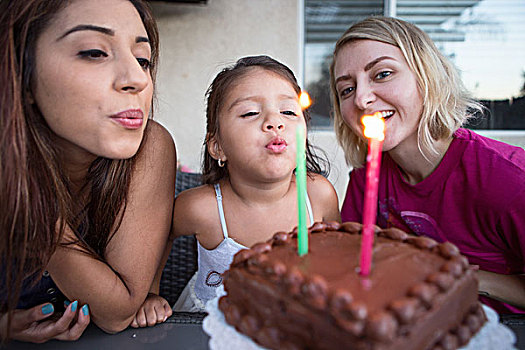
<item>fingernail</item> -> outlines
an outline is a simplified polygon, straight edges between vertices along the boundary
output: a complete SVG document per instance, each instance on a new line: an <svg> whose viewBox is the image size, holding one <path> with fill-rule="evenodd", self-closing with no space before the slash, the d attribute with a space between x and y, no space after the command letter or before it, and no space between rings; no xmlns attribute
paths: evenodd
<svg viewBox="0 0 525 350"><path fill-rule="evenodd" d="M42 313L45 315L52 313L54 310L54 308L52 304L47 304L42 307Z"/></svg>
<svg viewBox="0 0 525 350"><path fill-rule="evenodd" d="M71 302L69 300L65 300L64 302L64 306L67 308L70 304Z"/></svg>
<svg viewBox="0 0 525 350"><path fill-rule="evenodd" d="M71 310L72 312L76 312L78 303L78 301L74 301L71 305Z"/></svg>
<svg viewBox="0 0 525 350"><path fill-rule="evenodd" d="M86 316L89 314L89 309L87 304L85 304L82 308L83 315Z"/></svg>

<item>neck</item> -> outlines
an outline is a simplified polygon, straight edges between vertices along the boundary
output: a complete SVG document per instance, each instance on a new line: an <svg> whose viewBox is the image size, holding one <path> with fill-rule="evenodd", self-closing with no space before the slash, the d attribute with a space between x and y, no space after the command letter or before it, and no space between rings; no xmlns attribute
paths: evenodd
<svg viewBox="0 0 525 350"><path fill-rule="evenodd" d="M293 174L279 181L265 182L260 182L252 181L230 175L230 177L224 181L221 181L221 187L225 186L230 187L233 193L243 202L247 205L264 205L278 201L285 197L292 189L292 185L295 181L295 177Z"/></svg>
<svg viewBox="0 0 525 350"><path fill-rule="evenodd" d="M448 149L452 140L452 138L437 141L433 144L437 153L430 154L425 157L420 151L416 142L402 148L398 147L389 151L389 155L400 168L406 181L411 184L416 184L422 181L430 175L435 170L442 160Z"/></svg>

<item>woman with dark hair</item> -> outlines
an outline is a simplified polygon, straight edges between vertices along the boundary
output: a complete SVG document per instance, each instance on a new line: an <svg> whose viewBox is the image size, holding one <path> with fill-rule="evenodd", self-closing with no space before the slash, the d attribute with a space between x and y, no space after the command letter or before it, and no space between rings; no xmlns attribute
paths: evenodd
<svg viewBox="0 0 525 350"><path fill-rule="evenodd" d="M158 32L149 7L140 0L37 0L9 1L1 0L0 5L0 113L0 196L2 203L0 220L0 337L41 343L50 339L73 340L78 338L91 320L106 332L118 332L129 326L147 296L169 235L173 205L176 156L173 140L165 129L151 120L155 73L158 55ZM163 314L158 319L161 323L167 315ZM63 314L57 312L65 307Z"/></svg>

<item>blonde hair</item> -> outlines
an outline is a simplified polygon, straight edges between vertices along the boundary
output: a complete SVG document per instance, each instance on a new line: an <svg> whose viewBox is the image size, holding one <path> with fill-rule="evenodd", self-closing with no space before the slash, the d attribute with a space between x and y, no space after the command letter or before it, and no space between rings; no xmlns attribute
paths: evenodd
<svg viewBox="0 0 525 350"><path fill-rule="evenodd" d="M423 99L423 108L418 127L418 148L425 158L438 154L434 146L435 141L448 138L470 117L469 112L482 112L482 106L470 97L461 80L458 72L451 62L440 52L427 34L414 25L405 21L389 17L373 16L354 24L343 34L336 44L330 69L330 82L332 102L334 107L334 126L337 138L344 151L347 163L357 168L362 167L365 161L367 146L366 142L356 135L344 121L341 112L335 84L334 68L338 53L346 45L356 40L373 40L389 44L399 48L407 62L409 67L416 77L418 87Z"/></svg>

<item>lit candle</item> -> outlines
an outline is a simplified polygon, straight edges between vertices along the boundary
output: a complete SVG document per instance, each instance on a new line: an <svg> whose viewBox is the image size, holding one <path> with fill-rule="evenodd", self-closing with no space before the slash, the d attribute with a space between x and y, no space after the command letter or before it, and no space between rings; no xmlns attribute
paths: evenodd
<svg viewBox="0 0 525 350"><path fill-rule="evenodd" d="M299 101L300 105L303 110L308 108L311 105L312 101L309 95L306 91L301 91L300 95L299 96Z"/></svg>
<svg viewBox="0 0 525 350"><path fill-rule="evenodd" d="M361 249L360 264L360 275L367 276L370 274L374 236L374 227L376 219L377 203L378 186L382 147L384 136L384 131L385 125L380 112L377 112L372 115L367 115L363 116L362 121L364 128L364 134L369 140L367 160L365 193L363 213L363 223Z"/></svg>
<svg viewBox="0 0 525 350"><path fill-rule="evenodd" d="M303 126L298 126L296 129L296 170L295 174L296 178L297 200L298 206L298 253L300 257L308 253L308 233L306 219L306 204L305 200L306 192L306 168L305 145L305 135Z"/></svg>

